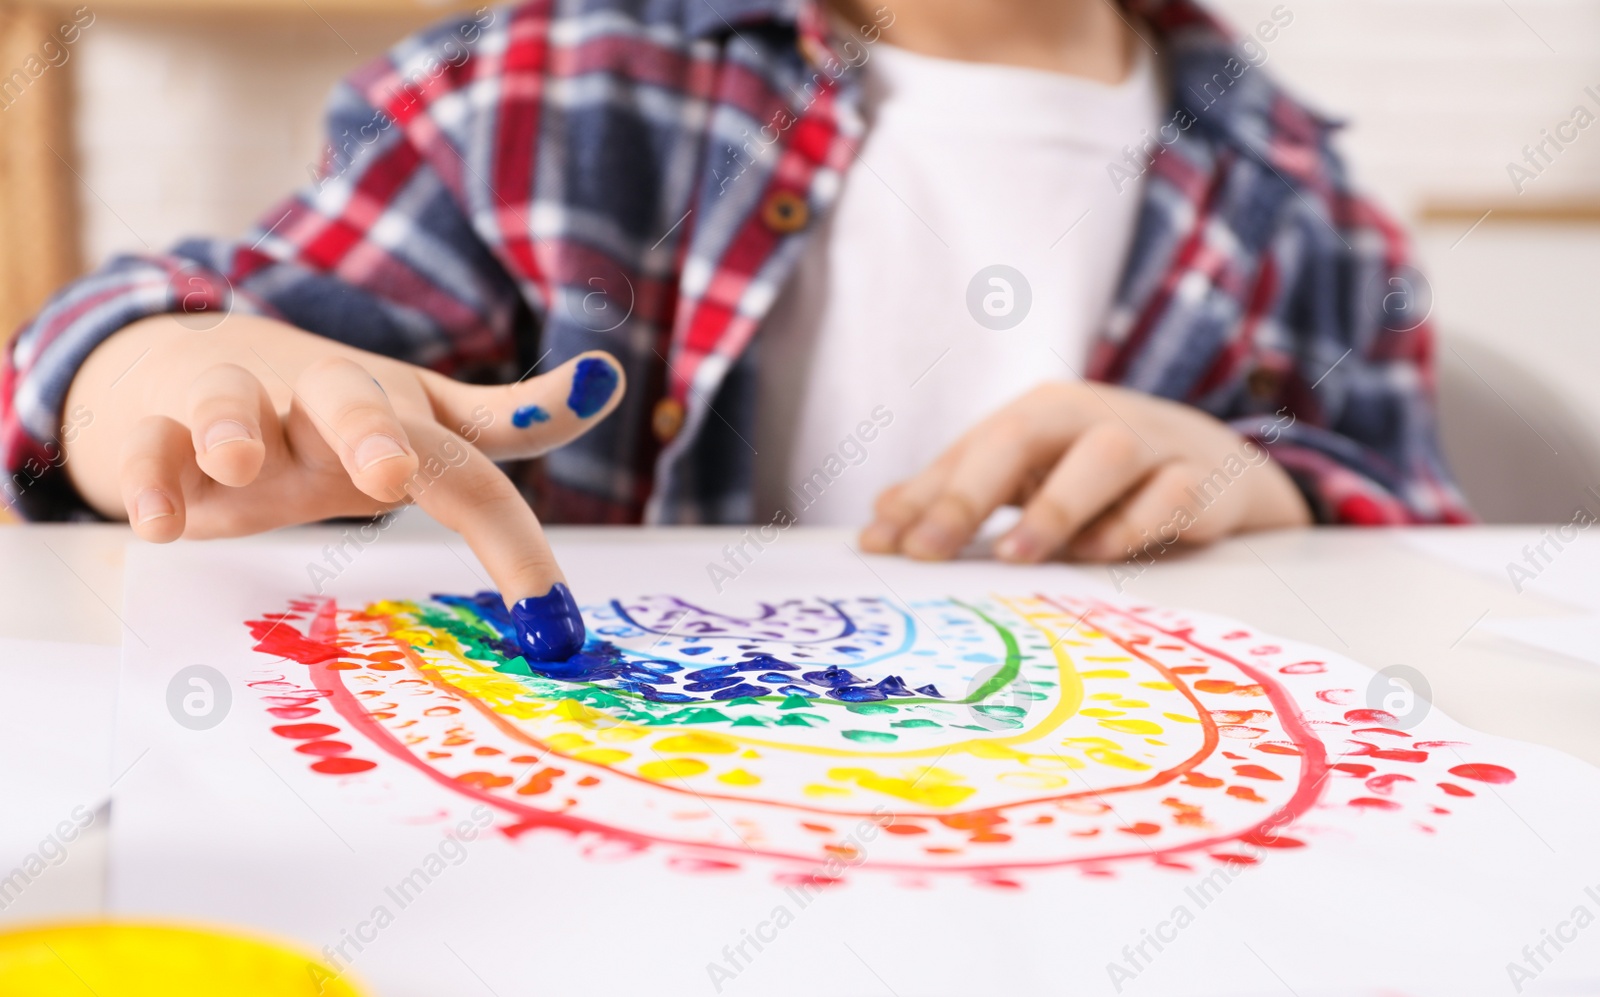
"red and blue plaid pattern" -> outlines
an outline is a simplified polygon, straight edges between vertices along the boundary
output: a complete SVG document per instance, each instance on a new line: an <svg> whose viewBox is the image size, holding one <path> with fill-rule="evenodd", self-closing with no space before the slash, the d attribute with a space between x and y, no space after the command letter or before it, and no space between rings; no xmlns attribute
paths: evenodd
<svg viewBox="0 0 1600 997"><path fill-rule="evenodd" d="M600 347L625 365L631 390L617 414L522 477L547 521L743 522L752 514L750 436L756 352L747 350L817 220L830 207L863 133L854 60L809 0L542 0L463 16L407 41L339 86L328 107L330 151L320 179L272 211L243 239L186 241L164 257L120 257L61 291L15 339L0 377L0 436L11 501L32 518L64 519L86 513L59 465L65 391L82 360L102 339L139 318L207 306L272 316L353 345L474 380L508 380ZM1235 49L1224 29L1188 0L1128 1L1150 24L1173 87L1174 139L1148 166L1135 245L1087 375L1194 404L1260 441L1298 481L1322 522L1462 522L1470 517L1436 446L1430 327L1393 308L1388 283L1406 272L1403 236L1349 187L1328 139L1333 126L1289 99Z"/></svg>

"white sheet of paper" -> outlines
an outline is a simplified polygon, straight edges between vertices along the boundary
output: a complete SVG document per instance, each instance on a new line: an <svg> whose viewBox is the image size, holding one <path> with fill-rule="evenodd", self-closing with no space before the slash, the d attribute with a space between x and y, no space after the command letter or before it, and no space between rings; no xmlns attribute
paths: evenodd
<svg viewBox="0 0 1600 997"><path fill-rule="evenodd" d="M1575 617L1496 619L1486 619L1479 625L1482 629L1530 646L1600 666L1600 616L1588 615Z"/></svg>
<svg viewBox="0 0 1600 997"><path fill-rule="evenodd" d="M6 915L40 910L30 897L40 876L54 876L109 795L119 649L110 646L0 639L0 752L7 761L0 768L0 912Z"/></svg>
<svg viewBox="0 0 1600 997"><path fill-rule="evenodd" d="M1406 529L1397 532L1406 544L1431 557L1492 577L1509 592L1534 595L1591 612L1600 612L1600 527L1569 523L1557 526L1504 528L1466 531L1446 527Z"/></svg>
<svg viewBox="0 0 1600 997"><path fill-rule="evenodd" d="M470 555L444 545L373 544L333 574L322 550L228 544L138 548L130 554L127 621L149 644L129 643L119 708L119 770L138 760L115 790L111 900L116 910L241 924L299 940L389 997L453 994L1268 994L1484 994L1590 992L1600 983L1600 770L1558 752L1472 732L1434 710L1420 717L1362 665L1225 620L1120 600L1088 576L1062 566L926 565L858 554L796 533L735 556L701 543L568 542L557 551L596 637L628 651L599 687L497 670L493 619L427 599L486 587ZM732 677L770 695L716 700ZM1365 714L1375 700L1407 715ZM195 685L195 664L220 673Z"/></svg>

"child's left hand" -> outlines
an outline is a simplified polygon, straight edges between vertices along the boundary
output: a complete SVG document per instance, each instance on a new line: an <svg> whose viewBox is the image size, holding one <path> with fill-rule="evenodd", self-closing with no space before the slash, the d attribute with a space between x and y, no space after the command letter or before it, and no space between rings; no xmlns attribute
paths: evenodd
<svg viewBox="0 0 1600 997"><path fill-rule="evenodd" d="M1194 407L1109 385L1062 381L1041 385L982 421L919 474L886 490L876 501L876 519L861 533L861 547L874 553L903 553L918 559L945 559L960 551L994 509L1007 504L1023 506L1022 520L996 543L995 554L1006 561L1038 562L1059 554L1099 562L1119 560L1149 543L1206 543L1238 532L1310 524L1311 512L1291 478L1258 444Z"/></svg>

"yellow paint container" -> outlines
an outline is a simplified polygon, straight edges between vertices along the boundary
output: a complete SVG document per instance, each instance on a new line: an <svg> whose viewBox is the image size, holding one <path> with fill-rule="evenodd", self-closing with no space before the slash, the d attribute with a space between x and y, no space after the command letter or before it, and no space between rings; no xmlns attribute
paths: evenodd
<svg viewBox="0 0 1600 997"><path fill-rule="evenodd" d="M333 997L362 997L355 983L306 954L269 940L201 928L170 924L102 922L44 924L0 933L0 993L45 997L79 997L91 993L101 997Z"/></svg>

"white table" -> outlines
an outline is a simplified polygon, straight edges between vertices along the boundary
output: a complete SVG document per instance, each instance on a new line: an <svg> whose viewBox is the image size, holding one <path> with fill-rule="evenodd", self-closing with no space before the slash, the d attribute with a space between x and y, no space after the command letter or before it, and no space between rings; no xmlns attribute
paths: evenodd
<svg viewBox="0 0 1600 997"><path fill-rule="evenodd" d="M1124 590L1142 599L1229 615L1269 632L1321 645L1378 668L1401 663L1421 670L1432 685L1434 706L1484 732L1545 744L1600 765L1600 668L1518 645L1478 629L1484 619L1570 614L1571 610L1531 592L1517 595L1507 582L1430 558L1409 546L1399 530L1307 529L1230 540L1202 552L1166 555ZM120 644L123 551L134 539L125 526L19 526L0 530L0 637ZM97 822L68 857L0 919L93 912L102 906L106 863L106 822ZM1486 538L1504 542L1506 560L1517 560L1527 529L1485 527L1450 532L1464 541ZM388 533L389 537L437 538L443 530L420 516L407 516ZM328 527L307 527L273 534L272 542L322 544L337 533ZM831 530L797 530L785 543L837 543L849 534ZM555 546L586 535L615 535L620 528L554 528L550 532ZM637 530L638 542L689 537L687 530ZM726 542L713 530L695 530L692 534L715 548Z"/></svg>

